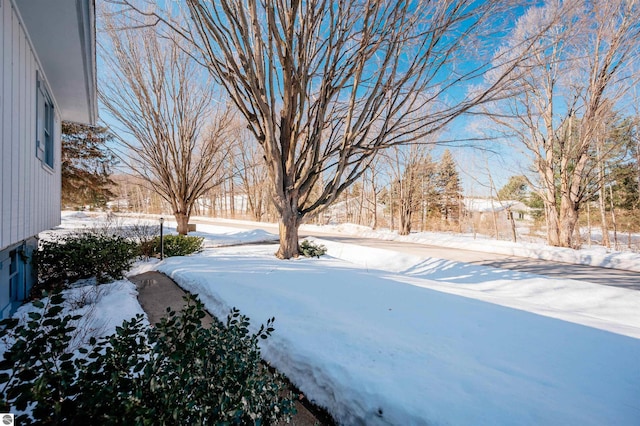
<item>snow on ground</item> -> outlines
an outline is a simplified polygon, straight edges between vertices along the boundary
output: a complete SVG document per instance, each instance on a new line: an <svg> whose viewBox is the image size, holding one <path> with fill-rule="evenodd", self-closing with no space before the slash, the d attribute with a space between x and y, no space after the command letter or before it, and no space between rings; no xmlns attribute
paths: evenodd
<svg viewBox="0 0 640 426"><path fill-rule="evenodd" d="M273 256L276 245L257 245L210 248L195 256L168 259L149 266L169 275L188 291L198 294L212 314L224 319L233 305L252 318L253 328L275 315L275 334L263 343L263 356L286 375L312 400L327 408L340 423L376 425L396 424L579 425L640 425L640 341L639 292L434 259L424 259L378 249L365 248L319 240L329 248L329 257L280 261ZM241 243L263 234L220 228L206 229L198 225L200 235L206 236L209 245ZM85 219L71 218L79 223Z"/></svg>
<svg viewBox="0 0 640 426"><path fill-rule="evenodd" d="M139 314L146 315L137 301L137 291L134 284L126 280L123 280L97 286L91 282L84 282L62 292L65 299L65 314L82 316L75 325L77 328L74 336L73 347L88 342L90 337L98 338L114 334L117 326L121 326L124 320L129 320ZM30 304L24 304L12 316L28 322L28 313L39 310ZM10 341L0 341L0 354L5 352ZM46 306L47 299L42 299Z"/></svg>
<svg viewBox="0 0 640 426"><path fill-rule="evenodd" d="M272 316L276 317L276 331L263 348L264 357L289 377L309 398L326 407L341 422L348 424L456 424L635 425L640 419L640 340L576 324L426 288L434 282L428 279L373 270L331 257L283 262L272 257L276 246L251 246L208 250L197 256L167 259L156 267L172 277L186 289L199 295L211 312L222 319L234 305L252 318L255 326ZM633 291L617 289L631 295Z"/></svg>
<svg viewBox="0 0 640 426"><path fill-rule="evenodd" d="M324 240L316 241L326 246L331 255L368 269L372 268L401 274L399 280L413 285L459 295L602 329L640 339L640 291L631 290L566 279L557 279L526 273L434 258L425 259L388 250L359 246Z"/></svg>
<svg viewBox="0 0 640 426"><path fill-rule="evenodd" d="M82 347L89 348L89 342L92 337L99 339L116 333L116 327L140 314L143 315L143 324L148 324L146 316L137 299L138 293L134 284L126 280L122 280L96 286L94 280L84 280L83 282L79 282L72 288L61 291L64 297L63 312L59 315L81 315L80 319L76 321L71 321L70 325L76 327L68 347L69 352L73 352L75 357L85 357L78 350ZM13 317L19 319L21 323L29 322L29 313L43 311L29 303L18 308ZM0 340L0 358L15 341L10 334ZM34 405L29 405L25 411L19 410L15 406L11 407L13 414L17 415L30 413ZM43 298L42 301L46 307L48 303L48 298Z"/></svg>
<svg viewBox="0 0 640 426"><path fill-rule="evenodd" d="M485 252L578 264L611 268L640 272L640 253L614 251L603 247L584 248L577 250L566 248L552 247L542 243L520 242L514 242L484 238L475 238L471 235L439 232L428 232L412 233L407 236L400 236L397 232L383 229L376 230L363 226L350 224L320 226L310 225L303 225L302 229L341 233L356 236L389 240L393 240Z"/></svg>
<svg viewBox="0 0 640 426"><path fill-rule="evenodd" d="M60 235L66 232L99 230L130 229L137 227L155 228L155 236L159 233L159 215L119 216L109 216L102 214L68 211L62 211L62 224L54 230L42 233L41 236ZM278 236L259 229L247 230L240 230L229 227L201 224L197 224L198 231L189 233L189 235L203 237L205 247L211 247L228 246L236 244L249 244L257 242L277 241ZM177 226L176 221L166 218L163 225L165 234L175 234Z"/></svg>
<svg viewBox="0 0 640 426"><path fill-rule="evenodd" d="M513 242L472 235L442 232L414 232L407 236L400 236L397 232L386 229L378 229L374 230L369 227L347 223L336 225L318 225L306 224L301 226L301 231L314 231L340 233L345 235L439 246L537 259L640 272L640 253L624 251L617 251L600 246L586 247L579 250L549 246L541 242ZM233 228L233 224L248 226L253 225L257 228L266 225L271 225L277 230L277 224L267 224L243 220L223 219L214 219L218 222L228 222L230 227L198 224L198 232L190 234L205 237L205 246L225 246L242 243L254 243L277 239L277 235L258 229L247 231L240 231ZM63 212L63 216L85 216L84 222L69 222L69 227L86 226L96 219L83 213L73 212ZM134 223L138 220L156 224L160 215L138 215L133 217L122 219L126 223ZM176 223L168 219L164 225L175 232ZM210 217L193 217L205 221Z"/></svg>

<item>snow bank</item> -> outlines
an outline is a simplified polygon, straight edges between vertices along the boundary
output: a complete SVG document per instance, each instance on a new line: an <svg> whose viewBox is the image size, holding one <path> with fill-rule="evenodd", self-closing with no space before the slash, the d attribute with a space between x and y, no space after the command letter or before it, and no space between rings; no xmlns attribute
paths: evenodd
<svg viewBox="0 0 640 426"><path fill-rule="evenodd" d="M304 225L303 229L330 232L336 232L363 237L407 242L499 254L593 266L626 270L640 272L640 253L612 251L603 247L586 248L575 250L566 248L552 247L542 243L514 242L484 238L473 238L473 236L448 233L433 233L429 232L413 233L407 236L401 236L394 232L387 230L373 230L368 227L350 224L344 224L333 226L322 226Z"/></svg>

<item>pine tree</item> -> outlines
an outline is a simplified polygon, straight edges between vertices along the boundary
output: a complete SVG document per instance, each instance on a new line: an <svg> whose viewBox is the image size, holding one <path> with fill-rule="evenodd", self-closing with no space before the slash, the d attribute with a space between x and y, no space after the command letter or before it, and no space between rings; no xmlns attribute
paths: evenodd
<svg viewBox="0 0 640 426"><path fill-rule="evenodd" d="M445 150L438 166L437 177L437 189L439 196L439 204L442 215L445 220L459 220L460 216L460 202L462 198L462 193L459 175L451 153L448 149Z"/></svg>
<svg viewBox="0 0 640 426"><path fill-rule="evenodd" d="M62 165L61 171L62 177L62 206L76 207L86 205L97 207L104 207L107 201L115 195L108 188L115 183L109 178L117 161L114 154L107 149L106 143L111 140L112 136L105 127L93 126L69 122L62 122L62 155L61 159Z"/></svg>
<svg viewBox="0 0 640 426"><path fill-rule="evenodd" d="M498 198L502 201L511 200L515 200L523 202L527 201L529 194L529 185L528 181L526 177L521 175L510 176L508 183L503 186L498 192Z"/></svg>

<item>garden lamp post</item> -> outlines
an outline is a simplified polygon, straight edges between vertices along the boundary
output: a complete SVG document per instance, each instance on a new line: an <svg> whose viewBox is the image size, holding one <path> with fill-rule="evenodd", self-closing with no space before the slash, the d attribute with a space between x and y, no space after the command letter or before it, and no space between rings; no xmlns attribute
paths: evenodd
<svg viewBox="0 0 640 426"><path fill-rule="evenodd" d="M160 223L160 259L163 260L164 258L164 254L163 235L163 228L164 218L162 217L159 219Z"/></svg>

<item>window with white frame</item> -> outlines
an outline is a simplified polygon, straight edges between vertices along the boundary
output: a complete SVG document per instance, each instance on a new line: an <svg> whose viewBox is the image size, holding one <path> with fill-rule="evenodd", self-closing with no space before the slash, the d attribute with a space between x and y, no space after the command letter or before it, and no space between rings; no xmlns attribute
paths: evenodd
<svg viewBox="0 0 640 426"><path fill-rule="evenodd" d="M54 106L44 81L38 73L37 78L36 121L37 125L36 134L36 157L52 169L54 165L54 145L53 141L54 115Z"/></svg>

